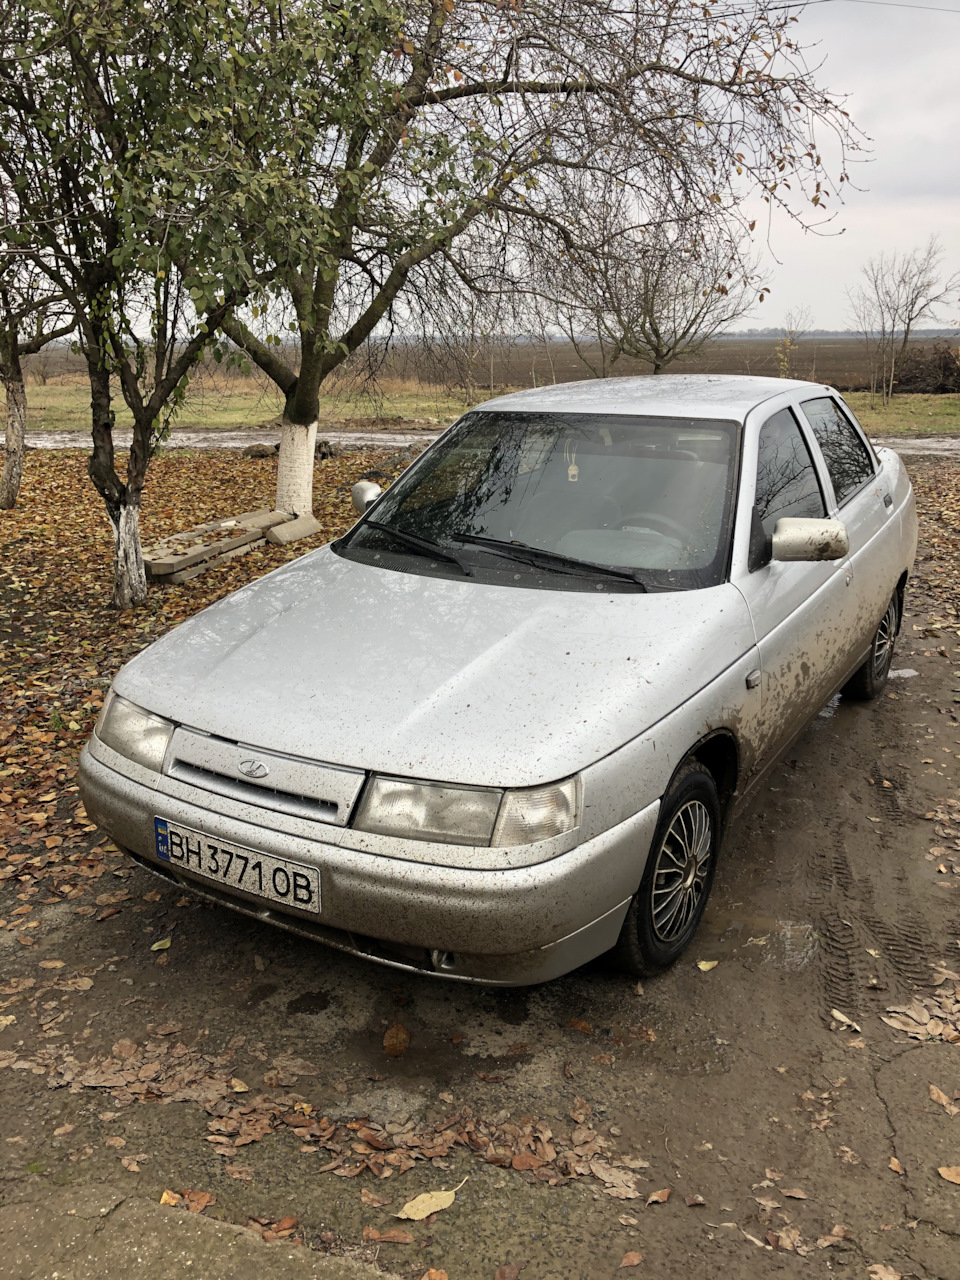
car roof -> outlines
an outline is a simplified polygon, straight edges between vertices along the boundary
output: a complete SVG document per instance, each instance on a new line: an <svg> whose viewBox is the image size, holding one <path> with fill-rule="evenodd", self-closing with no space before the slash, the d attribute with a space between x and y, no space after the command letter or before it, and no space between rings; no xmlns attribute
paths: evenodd
<svg viewBox="0 0 960 1280"><path fill-rule="evenodd" d="M558 384L516 392L484 402L475 408L511 412L552 412L646 414L655 416L735 419L742 422L751 409L779 394L799 390L822 394L832 390L826 384L779 378L706 374L674 375L664 374L589 380Z"/></svg>

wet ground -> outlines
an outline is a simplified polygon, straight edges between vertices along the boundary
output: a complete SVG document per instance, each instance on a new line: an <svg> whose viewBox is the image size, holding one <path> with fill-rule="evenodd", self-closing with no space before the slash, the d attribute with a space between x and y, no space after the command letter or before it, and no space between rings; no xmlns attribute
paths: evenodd
<svg viewBox="0 0 960 1280"><path fill-rule="evenodd" d="M92 911L48 899L27 946L0 930L0 1196L13 1201L39 1187L108 1183L157 1202L165 1190L206 1192L215 1199L205 1213L273 1231L289 1216L303 1241L323 1252L368 1259L409 1280L441 1268L451 1280L491 1280L503 1264L528 1262L521 1280L593 1280L616 1275L626 1254L643 1255L636 1274L704 1279L835 1273L882 1279L960 1279L960 1186L937 1171L960 1167L960 1045L947 1015L910 1035L880 1020L893 1007L950 992L952 978L931 986L935 962L960 970L960 844L943 803L956 797L960 750L960 636L938 624L922 587L909 603L890 685L872 706L835 701L823 711L729 830L712 903L694 947L672 971L639 987L599 962L543 987L510 991L477 989L375 967L192 900L117 858L91 891ZM423 1223L391 1216L420 1192L457 1187L456 1202ZM411 1138L412 1168L346 1176L405 1132ZM573 1176L540 1181L549 1147L575 1153ZM0 917L16 911L18 881L0 882ZM376 1240L391 1229L409 1229L412 1244ZM456 1136L496 1133L476 1150Z"/></svg>

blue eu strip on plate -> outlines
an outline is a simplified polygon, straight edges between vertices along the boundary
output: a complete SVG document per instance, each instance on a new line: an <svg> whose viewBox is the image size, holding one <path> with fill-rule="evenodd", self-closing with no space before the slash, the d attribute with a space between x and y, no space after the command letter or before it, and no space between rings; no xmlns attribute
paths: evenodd
<svg viewBox="0 0 960 1280"><path fill-rule="evenodd" d="M166 861L170 861L169 844L169 834L167 821L160 818L155 818L156 850L158 859Z"/></svg>

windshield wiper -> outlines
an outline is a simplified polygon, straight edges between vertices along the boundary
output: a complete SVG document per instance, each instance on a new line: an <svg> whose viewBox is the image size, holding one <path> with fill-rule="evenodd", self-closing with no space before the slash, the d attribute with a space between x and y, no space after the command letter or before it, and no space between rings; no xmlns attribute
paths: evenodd
<svg viewBox="0 0 960 1280"><path fill-rule="evenodd" d="M485 547L498 554L535 565L537 560L582 576L600 575L632 581L645 592L649 589L637 571L590 562L516 541L509 542L472 534L451 534L457 541Z"/></svg>
<svg viewBox="0 0 960 1280"><path fill-rule="evenodd" d="M390 525L369 518L364 521L364 525L387 533L396 539L400 543L418 551L422 554L456 564L461 568L466 575L471 576L472 570L462 559L452 552L431 541L406 532Z"/></svg>

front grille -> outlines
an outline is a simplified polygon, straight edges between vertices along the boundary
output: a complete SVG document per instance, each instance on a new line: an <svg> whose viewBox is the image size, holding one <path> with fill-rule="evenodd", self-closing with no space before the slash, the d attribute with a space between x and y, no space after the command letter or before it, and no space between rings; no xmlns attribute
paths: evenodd
<svg viewBox="0 0 960 1280"><path fill-rule="evenodd" d="M233 799L297 816L327 823L335 823L337 819L337 805L307 796L244 781L176 759L169 770L169 776L178 780Z"/></svg>
<svg viewBox="0 0 960 1280"><path fill-rule="evenodd" d="M348 821L365 779L365 771L273 751L180 727L174 732L164 772L172 779L249 805L327 824L344 826Z"/></svg>

